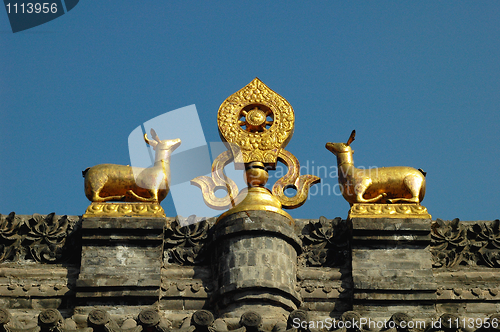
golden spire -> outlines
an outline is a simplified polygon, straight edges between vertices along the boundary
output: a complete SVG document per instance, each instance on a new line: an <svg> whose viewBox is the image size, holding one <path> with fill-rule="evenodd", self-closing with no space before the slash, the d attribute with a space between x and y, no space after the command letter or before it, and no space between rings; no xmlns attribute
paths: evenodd
<svg viewBox="0 0 500 332"><path fill-rule="evenodd" d="M242 211L255 210L262 210L275 212L286 216L293 222L292 218L281 207L292 209L301 206L307 198L308 191L310 186L320 181L320 177L299 174L300 166L298 161L294 155L284 149L293 135L295 118L293 109L287 100L272 90L256 77L252 82L226 99L221 105L218 112L218 126L220 135L223 141L227 143L229 151L218 156L212 166L212 177L203 176L195 178L191 182L202 189L203 197L206 204L215 209L233 208L220 217ZM232 180L226 177L223 172L223 167L234 160L236 167L245 167L245 176L248 187L238 195L238 189ZM278 160L284 163L288 168L287 174L277 181L273 187L272 192L265 188L268 177L268 170L275 170ZM222 199L214 196L215 191L224 187L228 193ZM285 196L283 191L288 188L293 188L298 192L292 197Z"/></svg>

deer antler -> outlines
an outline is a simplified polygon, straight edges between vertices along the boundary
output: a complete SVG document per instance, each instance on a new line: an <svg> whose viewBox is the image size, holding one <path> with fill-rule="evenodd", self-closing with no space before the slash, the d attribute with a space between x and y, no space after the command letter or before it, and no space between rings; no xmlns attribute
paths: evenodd
<svg viewBox="0 0 500 332"><path fill-rule="evenodd" d="M354 129L351 133L351 134L346 144L348 147L355 139L355 135L356 133Z"/></svg>

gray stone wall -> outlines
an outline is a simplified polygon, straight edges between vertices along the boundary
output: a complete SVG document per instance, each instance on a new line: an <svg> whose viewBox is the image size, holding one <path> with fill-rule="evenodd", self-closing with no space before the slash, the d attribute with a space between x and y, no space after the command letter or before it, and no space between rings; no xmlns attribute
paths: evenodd
<svg viewBox="0 0 500 332"><path fill-rule="evenodd" d="M157 303L160 295L161 275L165 221L161 218L142 218L138 220L134 218L84 218L81 223L82 250L80 272L76 284L77 312L82 313L88 313L95 306L103 305L124 307L121 311L126 312L126 306L130 305L139 306L148 306Z"/></svg>
<svg viewBox="0 0 500 332"><path fill-rule="evenodd" d="M0 328L7 330L117 330L166 330L171 329L217 331L238 329L278 331L293 328L290 321L294 318L313 321L367 319L397 323L406 320L425 321L428 327L441 317L446 324L434 330L476 331L488 318L496 319L500 308L500 283L497 278L500 259L500 221L478 222L379 219L361 220L326 219L296 220L292 226L274 214L264 213L237 216L216 225L214 219L202 220L182 228L175 218L144 219L138 218L90 218L83 221L80 216L0 215ZM385 331L385 328L363 325L358 330ZM454 322L470 323L470 319L476 319L474 326L452 326Z"/></svg>
<svg viewBox="0 0 500 332"><path fill-rule="evenodd" d="M248 211L234 214L220 220L213 228L211 243L213 271L216 277L217 289L212 299L217 311L224 316L240 316L249 307L248 302L252 302L251 307L265 317L284 315L297 308L300 303L300 298L296 292L297 268L297 253L301 251L301 242L290 225L287 218L277 213L260 211Z"/></svg>
<svg viewBox="0 0 500 332"><path fill-rule="evenodd" d="M430 319L435 315L436 291L437 286L432 270L432 257L429 249L430 243L431 220L425 219L371 218L353 218L351 222L353 231L352 246L352 263L354 302L353 309L362 315L371 317L379 320L399 312L411 312L413 317L423 319Z"/></svg>

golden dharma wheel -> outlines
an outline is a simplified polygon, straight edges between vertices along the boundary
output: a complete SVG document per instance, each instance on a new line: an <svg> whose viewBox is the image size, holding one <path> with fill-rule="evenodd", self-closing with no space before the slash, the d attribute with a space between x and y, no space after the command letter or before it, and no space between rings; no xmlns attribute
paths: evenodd
<svg viewBox="0 0 500 332"><path fill-rule="evenodd" d="M227 142L232 143L231 147L234 156L238 154L234 145L238 146L242 153L243 163L261 162L273 167L276 165L278 156L281 150L287 145L293 134L295 117L293 109L289 102L270 88L257 78L243 88L230 96L221 104L218 113L218 126L221 137Z"/></svg>

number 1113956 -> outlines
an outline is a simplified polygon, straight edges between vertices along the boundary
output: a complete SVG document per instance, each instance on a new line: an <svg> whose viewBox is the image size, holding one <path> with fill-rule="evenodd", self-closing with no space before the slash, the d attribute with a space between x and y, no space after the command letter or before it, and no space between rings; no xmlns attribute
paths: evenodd
<svg viewBox="0 0 500 332"><path fill-rule="evenodd" d="M51 14L57 13L58 9L57 3L16 3L18 2L12 4L7 2L6 7L8 14L33 14L31 13L40 14L40 13L44 14L53 13Z"/></svg>

